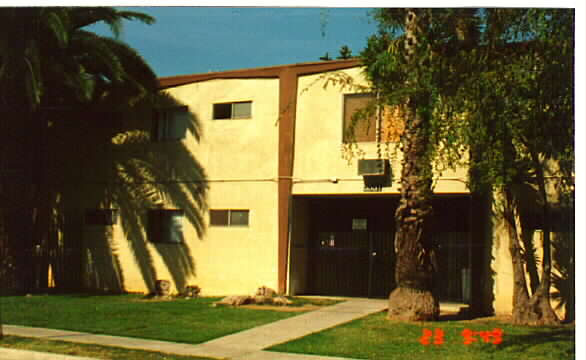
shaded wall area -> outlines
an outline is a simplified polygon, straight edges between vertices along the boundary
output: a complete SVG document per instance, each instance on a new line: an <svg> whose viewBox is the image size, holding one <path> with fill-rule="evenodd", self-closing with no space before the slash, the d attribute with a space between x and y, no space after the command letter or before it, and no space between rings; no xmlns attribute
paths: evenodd
<svg viewBox="0 0 586 360"><path fill-rule="evenodd" d="M90 290L110 292L125 292L125 270L130 264L151 291L162 267L178 289L185 287L188 278L196 274L196 265L189 246L205 233L204 218L207 211L207 185L205 171L186 145L187 141L199 142L201 134L197 116L191 113L187 121L185 139L178 141L154 142L151 134L154 110L182 105L170 97L163 95L132 107L109 108L62 109L47 111L41 119L33 117L20 128L11 126L12 133L19 132L24 146L16 141L2 148L2 165L12 161L20 164L21 172L9 179L3 175L0 189L3 200L0 223L3 259L11 258L12 263L3 266L3 284L17 292ZM185 227L193 229L196 235L177 245L151 243L147 229L149 209L176 208L183 210ZM87 223L87 212L96 209L118 209L118 218L113 225L98 225ZM39 237L29 230L39 226L35 222L45 209L46 222L40 226L44 235ZM42 137L32 136L26 125L42 127ZM33 253L39 248L48 255L41 262ZM26 142L28 138L42 142L38 147ZM30 174L37 175L37 182L26 181ZM131 254L131 259L120 257L122 251ZM36 270L27 269L26 264L35 264Z"/></svg>

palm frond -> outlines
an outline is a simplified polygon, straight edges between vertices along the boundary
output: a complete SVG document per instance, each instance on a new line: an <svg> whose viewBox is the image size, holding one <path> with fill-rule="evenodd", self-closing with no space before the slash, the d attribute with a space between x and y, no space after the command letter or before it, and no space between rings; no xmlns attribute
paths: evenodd
<svg viewBox="0 0 586 360"><path fill-rule="evenodd" d="M55 45L63 49L68 45L69 39L69 31L68 16L66 10L62 8L43 8L40 15L40 19L44 29L48 32L44 35L52 35L55 40Z"/></svg>
<svg viewBox="0 0 586 360"><path fill-rule="evenodd" d="M121 11L117 14L127 20L137 20L146 24L150 25L155 23L156 19L150 15L138 12L126 11Z"/></svg>
<svg viewBox="0 0 586 360"><path fill-rule="evenodd" d="M71 9L73 29L80 29L89 25L102 22L108 25L113 34L117 38L121 33L123 19L130 20L137 20L147 24L151 24L155 22L155 19L149 15L143 13L128 11L119 11L111 7L86 7L82 8L75 8Z"/></svg>
<svg viewBox="0 0 586 360"><path fill-rule="evenodd" d="M78 30L72 38L72 51L77 54L77 61L85 67L89 73L100 74L112 82L121 82L124 77L124 67L119 58L109 45L108 38L98 35L92 32L82 30Z"/></svg>

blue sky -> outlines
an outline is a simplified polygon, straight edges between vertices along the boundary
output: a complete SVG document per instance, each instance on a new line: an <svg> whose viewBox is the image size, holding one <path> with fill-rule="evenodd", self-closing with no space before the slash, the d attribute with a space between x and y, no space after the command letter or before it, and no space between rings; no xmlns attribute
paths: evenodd
<svg viewBox="0 0 586 360"><path fill-rule="evenodd" d="M159 76L167 76L286 64L312 61L316 61L328 51L331 58L338 56L340 47L346 44L356 55L366 46L367 38L376 32L376 25L368 13L369 9L363 8L275 8L199 7L132 7L127 9L146 13L156 18L157 22L151 26L134 21L126 21L121 39L140 52ZM104 33L103 27L97 32Z"/></svg>

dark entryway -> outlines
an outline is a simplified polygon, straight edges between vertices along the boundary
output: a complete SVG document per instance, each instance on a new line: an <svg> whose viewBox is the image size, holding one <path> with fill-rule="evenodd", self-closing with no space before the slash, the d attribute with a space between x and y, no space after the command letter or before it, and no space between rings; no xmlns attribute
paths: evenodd
<svg viewBox="0 0 586 360"><path fill-rule="evenodd" d="M398 196L378 195L376 196L316 197L304 199L304 212L306 216L306 248L307 252L305 293L334 296L379 297L387 297L394 287L394 266L395 262L394 239L395 232L394 213L399 200ZM437 245L438 275L436 279L436 289L441 301L468 302L470 295L470 271L469 198L465 196L439 196L434 199L433 239Z"/></svg>
<svg viewBox="0 0 586 360"><path fill-rule="evenodd" d="M311 199L309 207L310 219L308 289L311 293L336 296L386 297L393 287L394 249L394 228L393 213L398 201L398 197L378 198L356 198L347 198Z"/></svg>
<svg viewBox="0 0 586 360"><path fill-rule="evenodd" d="M310 272L311 276L310 285L312 292L328 295L366 297L385 297L393 287L392 269L394 260L393 239L394 234L389 232L378 232L357 231L353 232L321 232L317 234L317 245L310 249L311 268Z"/></svg>

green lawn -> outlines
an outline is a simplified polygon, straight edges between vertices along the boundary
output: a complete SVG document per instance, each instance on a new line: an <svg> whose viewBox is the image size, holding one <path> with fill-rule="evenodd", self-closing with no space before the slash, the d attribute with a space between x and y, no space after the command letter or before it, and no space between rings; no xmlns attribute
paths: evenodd
<svg viewBox="0 0 586 360"><path fill-rule="evenodd" d="M496 321L446 321L417 324L387 321L383 312L341 326L273 347L268 350L277 351L367 359L393 359L428 360L441 359L456 360L493 359L506 360L511 359L548 360L575 359L575 330L573 324L555 328L514 326ZM484 343L480 336L475 336L478 341L469 345L464 345L461 333L465 328L475 331L491 331L497 327L504 331L501 344ZM435 331L436 327L444 331L444 344L423 346L419 341L423 334L424 329Z"/></svg>
<svg viewBox="0 0 586 360"><path fill-rule="evenodd" d="M0 306L2 313L2 323L8 324L71 330L93 333L162 340L195 344L257 326L293 316L299 313L226 307L211 307L216 298L179 299L155 301L146 299L140 295L104 296L70 295L27 296L0 297Z"/></svg>
<svg viewBox="0 0 586 360"><path fill-rule="evenodd" d="M79 344L60 341L52 341L41 339L35 339L11 336L5 336L0 342L0 347L15 349L55 353L60 354L89 357L100 359L115 360L186 360L207 359L209 358L182 356L155 352L109 347L97 345Z"/></svg>

